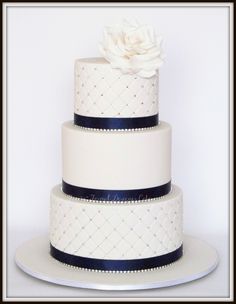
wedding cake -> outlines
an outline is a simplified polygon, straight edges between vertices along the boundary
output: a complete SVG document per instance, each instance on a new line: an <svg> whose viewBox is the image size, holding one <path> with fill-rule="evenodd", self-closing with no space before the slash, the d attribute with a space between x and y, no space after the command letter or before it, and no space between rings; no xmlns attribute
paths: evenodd
<svg viewBox="0 0 236 304"><path fill-rule="evenodd" d="M53 258L65 264L89 270L106 271L144 271L168 265L178 260L183 253L182 214L182 190L171 182L171 125L159 119L159 68L162 63L161 38L155 34L152 27L135 23L123 22L123 24L106 27L103 40L100 44L101 58L78 59L75 63L75 89L74 120L62 124L62 184L53 188L51 194L50 217L50 253Z"/></svg>

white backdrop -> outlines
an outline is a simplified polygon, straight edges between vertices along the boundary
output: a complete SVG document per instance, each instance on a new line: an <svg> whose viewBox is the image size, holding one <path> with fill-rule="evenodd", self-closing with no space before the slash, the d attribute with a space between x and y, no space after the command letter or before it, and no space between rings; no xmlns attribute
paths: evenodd
<svg viewBox="0 0 236 304"><path fill-rule="evenodd" d="M21 8L13 7L8 10L7 81L8 86L7 105L7 115L8 157L7 161L8 183L7 216L9 228L47 230L49 225L49 198L51 187L61 182L61 125L64 121L73 119L74 85L73 72L75 59L79 57L99 56L98 43L102 36L103 26L124 18L135 17L154 26L164 39L163 47L166 55L166 61L160 72L160 118L170 123L173 128L172 163L172 181L181 187L184 193L184 232L198 235L203 234L227 233L229 205L228 194L228 124L229 96L228 37L229 33L227 8L180 8L163 7L135 8L94 8Z"/></svg>

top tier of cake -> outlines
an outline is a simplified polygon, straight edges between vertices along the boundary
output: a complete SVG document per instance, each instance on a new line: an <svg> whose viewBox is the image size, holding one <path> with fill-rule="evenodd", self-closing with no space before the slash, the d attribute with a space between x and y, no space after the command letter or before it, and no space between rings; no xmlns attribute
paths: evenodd
<svg viewBox="0 0 236 304"><path fill-rule="evenodd" d="M127 118L150 117L158 114L158 72L153 76L149 78L143 78L135 74L124 74L118 69L112 68L109 62L102 58L89 58L85 59L78 59L75 63L75 102L74 109L75 115L99 118Z"/></svg>

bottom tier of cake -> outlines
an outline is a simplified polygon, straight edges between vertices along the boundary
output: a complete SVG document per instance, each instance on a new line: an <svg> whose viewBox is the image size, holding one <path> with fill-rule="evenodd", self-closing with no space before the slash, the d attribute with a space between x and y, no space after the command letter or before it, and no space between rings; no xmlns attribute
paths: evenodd
<svg viewBox="0 0 236 304"><path fill-rule="evenodd" d="M147 201L127 202L108 202L90 201L74 198L64 194L61 190L61 185L52 188L51 197L50 220L50 237L51 255L56 259L66 264L82 268L105 271L134 271L154 268L163 266L174 262L179 259L182 255L183 246L182 241L182 191L177 186L173 185L170 193L160 198Z"/></svg>

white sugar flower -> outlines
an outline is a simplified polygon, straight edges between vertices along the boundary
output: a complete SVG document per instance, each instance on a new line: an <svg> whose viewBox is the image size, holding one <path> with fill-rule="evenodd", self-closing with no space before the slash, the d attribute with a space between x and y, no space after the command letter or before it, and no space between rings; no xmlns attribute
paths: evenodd
<svg viewBox="0 0 236 304"><path fill-rule="evenodd" d="M122 24L116 24L112 26L107 26L104 31L104 35L102 43L100 43L99 47L102 54L105 59L110 62L111 66L114 68L120 69L123 73L136 74L141 77L148 78L154 76L158 68L163 64L163 59L161 49L161 44L162 40L160 36L156 36L154 30L151 26L139 24L137 21L131 22L124 20Z"/></svg>

